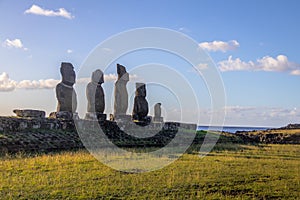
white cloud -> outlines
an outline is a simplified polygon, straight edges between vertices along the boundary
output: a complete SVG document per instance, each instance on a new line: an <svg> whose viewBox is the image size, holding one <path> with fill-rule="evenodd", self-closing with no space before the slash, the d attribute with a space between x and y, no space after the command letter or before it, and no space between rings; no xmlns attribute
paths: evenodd
<svg viewBox="0 0 300 200"><path fill-rule="evenodd" d="M73 50L69 49L67 51L68 55L69 54L73 53Z"/></svg>
<svg viewBox="0 0 300 200"><path fill-rule="evenodd" d="M11 80L6 72L2 72L4 73L0 74L0 91L12 91L16 89L53 89L59 81L59 80L52 79L38 80L23 80L19 82L14 80Z"/></svg>
<svg viewBox="0 0 300 200"><path fill-rule="evenodd" d="M107 82L115 82L117 79L117 75L115 74L104 74L104 81ZM83 78L78 78L76 81L77 84L83 84L87 83L91 81L91 78L89 77L85 77ZM133 74L134 75L129 75L129 77L130 81L134 81L139 80L137 75Z"/></svg>
<svg viewBox="0 0 300 200"><path fill-rule="evenodd" d="M45 16L54 17L58 16L59 17L63 17L68 19L72 19L75 17L72 14L65 9L63 8L59 8L58 11L44 9L36 5L32 5L29 9L24 12L26 14L32 14Z"/></svg>
<svg viewBox="0 0 300 200"><path fill-rule="evenodd" d="M224 110L227 112L238 112L249 111L257 109L254 107L250 107L236 106L227 106L223 108L225 109Z"/></svg>
<svg viewBox="0 0 300 200"><path fill-rule="evenodd" d="M292 70L290 74L293 75L300 75L300 69L295 69L297 70Z"/></svg>
<svg viewBox="0 0 300 200"><path fill-rule="evenodd" d="M221 41L205 42L199 44L200 47L208 51L215 51L213 52L220 51L225 52L230 50L234 50L240 46L238 42L235 40L231 40L227 42Z"/></svg>
<svg viewBox="0 0 300 200"><path fill-rule="evenodd" d="M56 87L56 86L59 82L59 80L51 79L46 79L44 80L23 80L17 83L16 88L25 89L52 89Z"/></svg>
<svg viewBox="0 0 300 200"><path fill-rule="evenodd" d="M257 61L258 65L257 66L259 70L270 71L285 71L293 69L295 66L296 68L295 63L290 62L286 56L282 55L279 55L275 58L268 56L266 56L261 59L258 59Z"/></svg>
<svg viewBox="0 0 300 200"><path fill-rule="evenodd" d="M6 72L2 72L4 73L0 74L0 91L13 91L15 89L16 85L16 81L10 79L8 74Z"/></svg>
<svg viewBox="0 0 300 200"><path fill-rule="evenodd" d="M269 107L244 106L235 105L231 106L227 106L223 109L226 111L225 124L228 126L234 125L243 126L262 126L279 127L284 126L290 123L298 123L300 120L300 109L296 108ZM209 120L213 113L210 109L205 109L200 111L202 115L201 124L209 124ZM217 112L219 111L214 111Z"/></svg>
<svg viewBox="0 0 300 200"><path fill-rule="evenodd" d="M266 113L265 111L262 116L266 117L264 118L282 119L292 119L289 121L294 121L295 119L300 117L300 113L298 109L296 108L268 108Z"/></svg>
<svg viewBox="0 0 300 200"><path fill-rule="evenodd" d="M114 74L105 74L104 77L104 81L107 82L113 82L117 80L117 76ZM78 78L76 81L77 84L85 84L90 82L91 81L91 77L85 77L81 78Z"/></svg>
<svg viewBox="0 0 300 200"><path fill-rule="evenodd" d="M218 65L221 71L231 71L248 70L255 70L255 63L251 61L247 62L242 61L238 58L234 59L232 59L232 56L229 56L228 60L222 61L219 62Z"/></svg>
<svg viewBox="0 0 300 200"><path fill-rule="evenodd" d="M238 58L234 59L233 59L231 55L227 60L221 61L218 64L219 67L221 71L240 71L244 70L249 71L271 71L284 72L288 72L294 75L300 75L300 64L295 63L288 60L287 56L283 55L279 55L275 58L268 56L266 56L260 59L257 59L255 62L251 61L245 62Z"/></svg>
<svg viewBox="0 0 300 200"><path fill-rule="evenodd" d="M23 48L23 45L20 39L13 39L15 40L6 39L4 43L5 46L7 47L22 48Z"/></svg>
<svg viewBox="0 0 300 200"><path fill-rule="evenodd" d="M76 83L79 84L85 84L90 82L91 78L87 77L83 78L80 78L76 79Z"/></svg>
<svg viewBox="0 0 300 200"><path fill-rule="evenodd" d="M104 80L108 82L111 81L116 81L117 79L117 75L115 74L106 74L108 75L104 75Z"/></svg>
<svg viewBox="0 0 300 200"><path fill-rule="evenodd" d="M135 74L131 74L129 75L130 81L142 81L144 80L140 77L139 77Z"/></svg>
<svg viewBox="0 0 300 200"><path fill-rule="evenodd" d="M59 80L51 79L31 80L25 80L19 81L11 80L6 72L3 72L0 76L0 92L7 91L12 91L16 89L52 89L56 87L56 85L61 81ZM117 75L115 74L105 74L104 77L105 82L115 82L117 79ZM76 80L76 84L86 84L90 82L92 78L88 77L83 77L85 78L79 78ZM134 75L130 75L130 80L133 81L138 80L138 79L137 75L133 74Z"/></svg>
<svg viewBox="0 0 300 200"><path fill-rule="evenodd" d="M29 49L25 47L24 48L22 41L19 39L15 39L9 40L11 39L7 39L3 42L3 46L9 48L15 48L22 49L26 51Z"/></svg>

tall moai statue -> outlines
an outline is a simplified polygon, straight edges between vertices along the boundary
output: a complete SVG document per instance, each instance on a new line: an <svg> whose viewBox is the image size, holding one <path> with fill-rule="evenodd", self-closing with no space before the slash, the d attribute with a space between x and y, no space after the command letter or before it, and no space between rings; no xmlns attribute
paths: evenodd
<svg viewBox="0 0 300 200"><path fill-rule="evenodd" d="M77 107L77 98L76 93L73 87L74 83L75 85L76 76L73 65L70 63L62 62L61 64L60 73L61 71L62 81L56 85L56 97L58 102L57 107L57 112L55 113L55 117L58 118L71 119L73 118L73 114L75 114Z"/></svg>
<svg viewBox="0 0 300 200"><path fill-rule="evenodd" d="M106 119L106 115L104 114L103 114L105 107L105 97L103 89L101 85L104 81L104 76L103 72L99 69L98 69L92 73L91 82L89 82L86 88L86 96L88 101L86 119L95 119L102 120L102 121Z"/></svg>
<svg viewBox="0 0 300 200"><path fill-rule="evenodd" d="M163 117L161 117L161 103L156 103L154 106L154 113L153 122L163 122Z"/></svg>
<svg viewBox="0 0 300 200"><path fill-rule="evenodd" d="M126 85L129 80L129 75L126 71L126 68L123 66L119 64L117 64L117 70L118 78L116 82L115 81L114 94L114 116L115 118L122 117L126 116L126 114L128 107L128 94Z"/></svg>
<svg viewBox="0 0 300 200"><path fill-rule="evenodd" d="M135 94L133 110L132 115L132 119L136 121L143 122L147 124L150 123L151 119L151 117L147 116L148 114L148 103L146 99L146 85L143 83L136 83L136 90Z"/></svg>

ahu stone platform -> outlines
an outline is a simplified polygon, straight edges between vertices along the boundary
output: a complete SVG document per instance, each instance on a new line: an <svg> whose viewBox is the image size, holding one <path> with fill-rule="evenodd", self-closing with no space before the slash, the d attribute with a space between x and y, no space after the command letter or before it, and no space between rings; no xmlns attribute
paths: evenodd
<svg viewBox="0 0 300 200"><path fill-rule="evenodd" d="M23 152L49 152L79 149L85 148L77 131L73 120L67 120L48 118L31 118L9 117L0 117L0 154ZM89 134L99 134L97 131L100 127L106 135L108 139L118 146L123 148L138 147L161 147L166 145L178 134L185 134L184 132L179 133L178 129L183 130L187 130L187 134L190 134L192 129L193 135L196 131L196 124L187 124L174 122L156 123L152 123L146 127L141 127L137 126L132 122L117 123L113 121L107 120L97 123L95 121L80 119L79 123L84 124L89 130L85 131ZM136 135L127 134L127 132L134 129L135 134L139 134L139 130L142 136L146 129L150 132L152 131L154 135L150 137L139 137ZM96 125L97 127L92 127Z"/></svg>

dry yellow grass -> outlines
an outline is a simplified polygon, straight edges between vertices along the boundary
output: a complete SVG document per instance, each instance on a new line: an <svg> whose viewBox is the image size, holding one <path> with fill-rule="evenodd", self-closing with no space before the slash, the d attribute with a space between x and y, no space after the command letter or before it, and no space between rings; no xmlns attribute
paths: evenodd
<svg viewBox="0 0 300 200"><path fill-rule="evenodd" d="M250 146L246 145L233 152L225 149L212 152L207 156L201 159L197 154L186 154L170 165L160 170L146 173L130 174L116 171L102 164L85 151L71 152L49 155L42 155L30 157L22 155L15 157L0 158L0 199L100 199L104 198L113 199L125 198L136 199L191 199L195 198L208 199L267 199L276 198L283 199L287 198L296 199L300 196L300 175L299 171L300 161L300 145L276 145Z"/></svg>
<svg viewBox="0 0 300 200"><path fill-rule="evenodd" d="M248 132L251 134L281 134L279 133L284 134L300 134L300 129L290 129L284 130L286 129L278 130L280 129L276 129L272 130L258 131L256 131Z"/></svg>

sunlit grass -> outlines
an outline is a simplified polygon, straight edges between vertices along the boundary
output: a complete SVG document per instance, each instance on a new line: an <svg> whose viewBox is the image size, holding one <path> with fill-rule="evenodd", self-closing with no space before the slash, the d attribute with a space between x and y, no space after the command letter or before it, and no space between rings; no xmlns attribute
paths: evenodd
<svg viewBox="0 0 300 200"><path fill-rule="evenodd" d="M269 133L276 134L300 134L300 129L276 129L272 130L262 130L264 131L260 130L248 132L251 134L260 134L265 133L265 134Z"/></svg>
<svg viewBox="0 0 300 200"><path fill-rule="evenodd" d="M234 151L225 149L214 151L204 158L200 158L196 152L192 154L185 154L172 164L160 170L144 173L127 173L116 171L100 163L86 151L70 152L48 155L29 156L20 154L12 157L7 156L0 159L0 199L35 199L84 198L88 199L103 198L148 198L183 199L192 198L215 199L226 198L249 199L292 198L297 199L300 195L300 174L299 170L300 162L300 145L266 145L262 146L246 146Z"/></svg>

